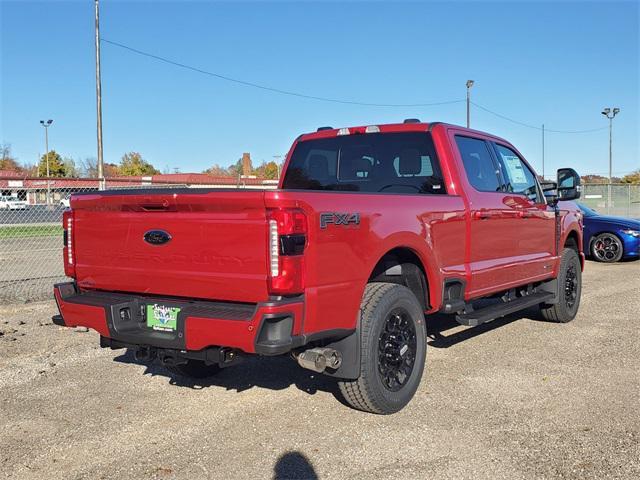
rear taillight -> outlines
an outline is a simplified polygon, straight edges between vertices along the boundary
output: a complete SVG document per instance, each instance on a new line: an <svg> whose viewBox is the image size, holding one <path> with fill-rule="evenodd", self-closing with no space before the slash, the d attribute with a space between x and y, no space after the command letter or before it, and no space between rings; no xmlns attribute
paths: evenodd
<svg viewBox="0 0 640 480"><path fill-rule="evenodd" d="M269 253L269 292L276 295L290 295L299 294L304 291L304 259L303 255L307 240L307 220L303 211L295 209L276 209L268 211Z"/></svg>
<svg viewBox="0 0 640 480"><path fill-rule="evenodd" d="M74 238L73 231L73 211L68 209L63 212L63 240L64 246L63 251L65 276L66 275L70 277L75 277L75 261L73 243Z"/></svg>

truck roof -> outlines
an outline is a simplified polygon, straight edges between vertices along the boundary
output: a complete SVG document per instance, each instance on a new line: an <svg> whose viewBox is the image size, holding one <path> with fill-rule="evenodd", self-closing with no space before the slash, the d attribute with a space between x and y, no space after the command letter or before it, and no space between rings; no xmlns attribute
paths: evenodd
<svg viewBox="0 0 640 480"><path fill-rule="evenodd" d="M489 133L449 123L436 121L432 122L421 122L413 119L409 119L402 123L376 124L336 128L328 127L320 127L317 131L303 134L298 137L297 141L304 141L316 139L330 138L342 135L372 133L384 133L429 131L437 125L443 125L452 127L498 140L510 145L510 142Z"/></svg>

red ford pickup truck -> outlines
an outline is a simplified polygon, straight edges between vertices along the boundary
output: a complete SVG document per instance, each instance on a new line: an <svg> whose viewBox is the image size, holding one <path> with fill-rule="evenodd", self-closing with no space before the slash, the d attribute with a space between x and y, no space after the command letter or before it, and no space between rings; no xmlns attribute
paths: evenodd
<svg viewBox="0 0 640 480"><path fill-rule="evenodd" d="M104 191L72 195L71 208L64 212L64 268L73 281L55 285L54 293L60 313L53 319L58 325L90 327L100 333L101 347L134 349L139 360L158 360L178 374L199 377L212 375L249 354L268 355L292 354L302 367L336 377L345 400L358 410L386 414L398 411L410 401L418 387L424 368L430 314L451 314L460 324L472 326L536 305L547 319L566 323L575 317L580 301L583 256L581 215L571 200L579 197L580 180L574 169L559 169L557 181L541 185L533 169L512 144L496 136L452 125L408 120L399 124L334 129L326 127L297 138L287 157L278 190L232 190L185 188Z"/></svg>

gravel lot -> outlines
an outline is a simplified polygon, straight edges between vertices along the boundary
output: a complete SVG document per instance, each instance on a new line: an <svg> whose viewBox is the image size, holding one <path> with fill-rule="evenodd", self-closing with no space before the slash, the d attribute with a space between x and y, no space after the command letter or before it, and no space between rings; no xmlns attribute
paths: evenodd
<svg viewBox="0 0 640 480"><path fill-rule="evenodd" d="M425 378L413 402L399 414L384 417L353 411L335 399L336 386L330 379L302 370L287 358L253 359L225 371L211 383L197 385L171 375L159 365L136 363L130 353L99 349L97 334L56 327L49 321L56 308L52 302L0 307L0 477L17 478L382 478L497 479L565 478L572 479L640 479L640 346L638 328L640 305L640 262L605 265L587 263L580 314L570 325L544 323L534 310L473 329L461 327L445 318L429 318L430 337Z"/></svg>

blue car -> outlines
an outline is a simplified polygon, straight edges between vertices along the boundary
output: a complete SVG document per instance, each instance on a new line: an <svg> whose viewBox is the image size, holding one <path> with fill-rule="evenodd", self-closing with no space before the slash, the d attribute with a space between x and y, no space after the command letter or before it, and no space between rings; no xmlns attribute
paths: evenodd
<svg viewBox="0 0 640 480"><path fill-rule="evenodd" d="M584 215L584 224L583 247L585 254L590 255L592 259L602 262L612 263L624 259L637 259L640 255L640 221L626 218L601 215L594 210L578 202L578 206Z"/></svg>

